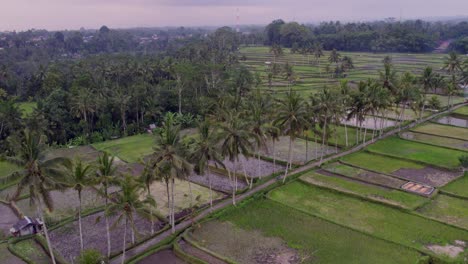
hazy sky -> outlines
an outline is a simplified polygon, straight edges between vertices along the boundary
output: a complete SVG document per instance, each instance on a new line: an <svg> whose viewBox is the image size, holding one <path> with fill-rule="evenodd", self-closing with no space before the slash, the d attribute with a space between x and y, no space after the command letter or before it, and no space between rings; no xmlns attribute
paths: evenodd
<svg viewBox="0 0 468 264"><path fill-rule="evenodd" d="M420 17L468 15L468 0L282 0L239 0L235 1L225 0L0 0L0 30L22 30L31 28L60 29L99 28L102 24L114 28L124 28L140 26L198 26L211 25L215 26L236 24L236 9L239 8L240 24L265 24L276 18L282 18L287 21L292 20L303 22L313 22L325 20L342 20L351 21L393 17L406 19Z"/></svg>

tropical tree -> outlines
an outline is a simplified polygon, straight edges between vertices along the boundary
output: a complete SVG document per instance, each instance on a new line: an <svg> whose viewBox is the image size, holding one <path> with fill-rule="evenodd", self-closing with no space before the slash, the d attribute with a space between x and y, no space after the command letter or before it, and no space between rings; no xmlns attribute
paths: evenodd
<svg viewBox="0 0 468 264"><path fill-rule="evenodd" d="M206 120L198 123L198 128L199 136L192 145L191 156L191 160L196 164L195 169L200 175L206 174L208 178L210 193L210 206L212 209L213 201L212 182L210 170L210 161L214 163L216 166L219 165L224 168L225 168L224 164L223 164L219 146L220 139L219 134L209 121Z"/></svg>
<svg viewBox="0 0 468 264"><path fill-rule="evenodd" d="M23 193L23 190L28 190L29 194L30 204L35 207L42 223L52 263L56 263L53 250L44 216L44 210L53 211L53 201L50 195L50 190L63 190L67 187L64 183L65 179L65 175L63 165L66 159L60 158L46 159L45 152L47 147L45 138L39 134L26 129L20 133L20 136L12 139L12 145L16 147L17 157L5 157L8 161L22 167L23 169L10 175L0 180L0 183L10 182L14 180L18 181L16 192L13 196L14 201Z"/></svg>
<svg viewBox="0 0 468 264"><path fill-rule="evenodd" d="M236 200L235 196L237 189L237 180L238 176L237 171L237 165L239 161L239 156L243 155L243 156L247 158L249 153L253 149L253 145L249 140L255 136L249 131L248 126L248 122L244 121L239 112L229 112L229 115L226 121L220 124L221 131L221 151L222 155L230 160L233 164L233 169L234 169L232 177L229 168L228 173L231 179L232 189L232 201L234 206L236 204ZM243 166L242 161L240 166Z"/></svg>
<svg viewBox="0 0 468 264"><path fill-rule="evenodd" d="M126 175L118 181L118 185L122 191L116 193L112 200L112 202L106 211L106 215L111 216L117 216L114 226L120 225L123 220L124 224L122 255L122 264L125 264L127 229L129 225L132 231L132 243L134 243L134 234L138 232L135 225L135 217L138 215L145 218L152 218L149 212L157 205L153 198L148 196L144 199L140 199L140 195L144 191L144 187L141 182L137 181L130 175Z"/></svg>
<svg viewBox="0 0 468 264"><path fill-rule="evenodd" d="M448 56L444 58L444 64L443 69L447 71L449 74L454 75L457 73L462 71L462 67L463 63L461 59L458 55L458 54L454 52L450 52Z"/></svg>
<svg viewBox="0 0 468 264"><path fill-rule="evenodd" d="M274 58L274 63L276 63L276 58L283 55L283 51L282 47L278 44L273 44L270 48L270 53L272 53Z"/></svg>
<svg viewBox="0 0 468 264"><path fill-rule="evenodd" d="M278 103L276 117L273 123L282 129L283 134L289 135L289 139L288 162L285 171L283 182L285 182L289 169L292 168L292 150L293 144L297 136L303 131L305 126L308 124L309 120L308 121L307 105L305 101L299 95L294 92L289 92L285 98L279 100Z"/></svg>
<svg viewBox="0 0 468 264"><path fill-rule="evenodd" d="M328 61L331 63L339 64L337 63L340 62L341 58L341 54L335 49L333 49L330 53L329 58L328 56Z"/></svg>
<svg viewBox="0 0 468 264"><path fill-rule="evenodd" d="M117 173L116 174L117 168L114 162L115 157L108 154L108 152L103 152L102 156L99 156L97 161L96 180L96 184L100 185L104 194L105 200L105 210L107 210L109 203L109 195L108 190L109 186L115 183L116 179ZM111 249L111 244L110 229L109 220L106 214L105 217L106 232L107 242L107 258L110 259Z"/></svg>
<svg viewBox="0 0 468 264"><path fill-rule="evenodd" d="M79 206L78 209L78 218L80 238L80 243L81 251L85 250L84 249L83 237L82 224L82 192L86 187L94 185L96 181L92 174L92 169L91 165L87 165L83 163L80 159L76 159L78 160L66 162L65 166L67 169L67 173L66 184L68 185L76 191L78 195Z"/></svg>
<svg viewBox="0 0 468 264"><path fill-rule="evenodd" d="M313 52L316 64L317 64L319 69L319 73L321 76L320 59L323 55L324 55L322 45L319 43L315 43L313 47Z"/></svg>

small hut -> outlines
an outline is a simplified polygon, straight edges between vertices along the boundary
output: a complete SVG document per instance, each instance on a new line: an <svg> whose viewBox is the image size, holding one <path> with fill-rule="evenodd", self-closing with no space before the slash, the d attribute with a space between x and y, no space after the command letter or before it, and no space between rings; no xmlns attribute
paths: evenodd
<svg viewBox="0 0 468 264"><path fill-rule="evenodd" d="M36 218L37 219L32 219L26 216L25 216L17 222L10 230L11 234L16 237L28 235L35 234L41 231L42 230L43 222Z"/></svg>

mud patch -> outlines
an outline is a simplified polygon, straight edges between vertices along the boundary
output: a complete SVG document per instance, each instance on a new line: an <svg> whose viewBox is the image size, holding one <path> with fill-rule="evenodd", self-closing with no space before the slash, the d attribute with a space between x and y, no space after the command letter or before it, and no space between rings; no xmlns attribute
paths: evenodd
<svg viewBox="0 0 468 264"><path fill-rule="evenodd" d="M244 156L239 156L239 160L234 169L234 163L227 159L226 158L223 162L227 169L233 171L236 169L237 173L241 173L244 174L244 167L245 169L245 174L249 177L253 178L257 178L267 176L272 174L275 172L283 171L286 168L283 166L278 164L274 165L273 163L262 160L259 160L255 157L251 157L247 158Z"/></svg>
<svg viewBox="0 0 468 264"><path fill-rule="evenodd" d="M437 245L431 245L427 246L427 248L438 255L443 255L448 256L452 258L457 258L460 253L464 252L464 248L460 246L457 246L448 244L448 245L443 246Z"/></svg>
<svg viewBox="0 0 468 264"><path fill-rule="evenodd" d="M442 186L452 181L460 176L460 172L455 172L447 171L431 167L425 167L421 169L415 169L401 168L391 174L416 182L424 184L431 186L438 187Z"/></svg>
<svg viewBox="0 0 468 264"><path fill-rule="evenodd" d="M138 262L138 264L153 264L158 263L177 264L186 264L188 263L184 261L177 257L172 250L168 249L164 249L157 252L149 256Z"/></svg>
<svg viewBox="0 0 468 264"><path fill-rule="evenodd" d="M2 234L6 236L8 236L10 231L9 231L12 226L18 221L18 218L11 209L11 208L6 205L2 204L0 204L0 234L1 232L0 237L2 237Z"/></svg>
<svg viewBox="0 0 468 264"><path fill-rule="evenodd" d="M222 175L214 173L210 173L212 189L216 191L219 191L225 193L231 193L233 184L229 179L227 176ZM189 180L192 182L199 184L206 187L209 187L209 179L208 175L198 175L194 173L193 174L189 176ZM246 181L239 179L237 183L237 190L241 190L247 187Z"/></svg>
<svg viewBox="0 0 468 264"><path fill-rule="evenodd" d="M449 125L466 128L468 128L468 119L464 119L451 116L446 116L437 120L437 123Z"/></svg>

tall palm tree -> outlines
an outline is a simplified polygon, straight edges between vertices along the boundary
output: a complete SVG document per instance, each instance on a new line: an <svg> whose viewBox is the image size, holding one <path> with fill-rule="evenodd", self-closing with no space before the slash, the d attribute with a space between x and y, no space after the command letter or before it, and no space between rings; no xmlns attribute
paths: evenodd
<svg viewBox="0 0 468 264"><path fill-rule="evenodd" d="M146 218L150 218L152 217L149 212L156 206L155 200L151 197L147 197L143 200L139 198L144 189L143 185L137 181L130 175L125 175L125 177L119 180L118 185L122 191L116 193L111 205L107 208L106 213L107 216L117 216L117 217L114 227L124 221L122 264L126 263L125 262L127 229L129 224L132 231L132 233L138 233L135 226L135 216L139 215Z"/></svg>
<svg viewBox="0 0 468 264"><path fill-rule="evenodd" d="M435 82L435 75L432 68L428 66L424 70L420 78L420 83L422 87L423 101L421 110L420 115L420 119L422 119L423 112L425 111L426 99L427 95L434 86Z"/></svg>
<svg viewBox="0 0 468 264"><path fill-rule="evenodd" d="M324 155L326 151L325 147L326 143L326 139L328 138L327 130L332 120L333 116L335 112L335 107L339 106L339 103L336 102L337 96L336 94L326 87L324 87L317 95L316 99L316 103L315 107L319 110L319 121L322 128L322 150L321 155L320 162L322 162Z"/></svg>
<svg viewBox="0 0 468 264"><path fill-rule="evenodd" d="M215 163L215 165L220 165L221 167L225 167L222 161L219 145L220 140L219 133L217 133L216 129L212 127L209 121L206 120L202 122L199 122L198 126L199 138L197 138L193 144L193 149L191 154L191 158L196 165L196 171L201 175L207 174L208 178L210 193L210 206L212 209L213 201L212 182L209 162L211 161Z"/></svg>
<svg viewBox="0 0 468 264"><path fill-rule="evenodd" d="M172 227L172 232L175 233L175 190L174 192L176 178L181 179L186 179L190 174L192 170L192 165L188 162L184 156L185 149L180 139L180 126L174 124L174 114L168 113L165 117L161 128L156 135L156 138L152 160L153 164L158 164L164 173L166 178L170 179L171 185L171 200L167 202L170 204L170 223Z"/></svg>
<svg viewBox="0 0 468 264"><path fill-rule="evenodd" d="M329 58L328 56L328 60L330 63L334 63L337 64L341 59L341 54L339 54L339 52L335 49L333 49L330 53Z"/></svg>
<svg viewBox="0 0 468 264"><path fill-rule="evenodd" d="M66 183L72 188L77 191L79 202L78 212L78 216L80 239L80 245L82 252L84 248L83 240L82 223L82 192L85 187L91 186L95 184L96 180L92 175L92 169L91 165L82 164L84 163L81 160L77 159L78 160L66 162L65 166L67 169L67 176Z"/></svg>
<svg viewBox="0 0 468 264"><path fill-rule="evenodd" d="M463 63L461 59L458 55L458 54L454 52L450 52L448 57L445 57L444 60L444 64L443 69L447 71L449 74L453 75L457 73L458 72L462 71L462 65Z"/></svg>
<svg viewBox="0 0 468 264"><path fill-rule="evenodd" d="M108 189L111 184L115 183L116 179L116 174L117 168L114 163L115 156L110 156L106 151L102 155L98 157L97 164L97 169L96 174L97 176L96 183L101 185L104 193L105 201L105 210L107 210L109 202L109 196ZM111 242L110 231L109 220L107 216L105 216L106 231L107 243L107 257L110 258L111 252Z"/></svg>
<svg viewBox="0 0 468 264"><path fill-rule="evenodd" d="M228 158L232 162L234 167L233 178L231 178L232 188L232 201L235 206L236 203L235 196L237 188L237 164L239 161L239 156L242 155L246 158L253 148L252 144L249 140L255 136L248 130L248 123L242 120L241 115L237 112L229 112L228 118L225 122L220 125L222 131L221 134L222 143L221 148L221 152L223 156ZM230 175L230 170L228 170L228 174Z"/></svg>
<svg viewBox="0 0 468 264"><path fill-rule="evenodd" d="M278 109L274 123L282 128L283 134L289 135L289 139L288 162L285 171L283 181L284 183L288 174L288 170L292 165L292 147L295 140L298 135L303 131L305 126L308 122L307 104L300 96L294 92L292 92L287 94L285 98L278 101Z"/></svg>
<svg viewBox="0 0 468 264"><path fill-rule="evenodd" d="M64 175L64 169L62 165L66 159L62 158L46 159L45 155L45 151L47 147L45 143L45 138L39 134L28 130L23 130L18 138L13 139L14 144L17 148L16 153L19 155L15 157L6 157L7 160L19 166L23 167L23 170L16 172L11 175L0 180L0 183L11 182L11 180L19 180L16 191L13 197L15 201L22 193L25 189L29 191L30 203L35 206L38 214L43 224L43 228L47 243L52 263L56 263L53 250L43 212L47 209L52 212L53 208L53 201L49 192L54 189L63 190L66 188Z"/></svg>
<svg viewBox="0 0 468 264"><path fill-rule="evenodd" d="M324 55L322 45L319 43L315 43L313 47L313 52L315 59L315 61L318 66L319 70L319 74L321 75L320 60L320 58Z"/></svg>
<svg viewBox="0 0 468 264"><path fill-rule="evenodd" d="M266 133L268 137L272 142L272 146L273 162L273 169L276 173L276 141L278 141L281 133L281 131L279 127L275 126L274 122L271 122L266 125Z"/></svg>

